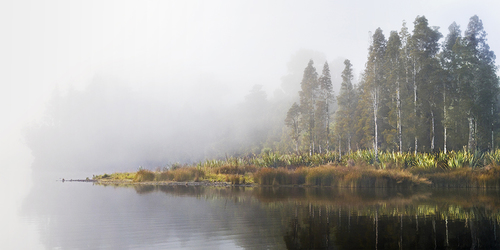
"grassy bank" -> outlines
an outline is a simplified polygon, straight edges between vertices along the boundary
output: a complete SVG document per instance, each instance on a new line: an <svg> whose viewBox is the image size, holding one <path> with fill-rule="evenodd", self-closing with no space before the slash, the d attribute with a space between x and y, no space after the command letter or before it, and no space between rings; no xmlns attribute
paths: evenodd
<svg viewBox="0 0 500 250"><path fill-rule="evenodd" d="M335 153L307 155L281 154L268 151L258 156L242 158L229 158L225 160L210 160L191 165L185 165L175 164L162 170L153 171L142 169L134 173L117 173L94 176L94 180L105 181L162 182L162 181L193 182L203 181L210 182L227 182L233 184L288 185L300 185L346 187L407 187L427 185L438 187L500 187L500 150L483 153L479 152L473 153L462 151L435 154L423 153L416 154L408 153L381 152L378 156L377 162L373 151L364 150L341 156Z"/></svg>

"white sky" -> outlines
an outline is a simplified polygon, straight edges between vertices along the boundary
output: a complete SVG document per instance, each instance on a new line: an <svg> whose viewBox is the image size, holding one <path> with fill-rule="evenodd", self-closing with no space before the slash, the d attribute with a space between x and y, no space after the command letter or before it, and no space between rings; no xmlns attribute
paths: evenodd
<svg viewBox="0 0 500 250"><path fill-rule="evenodd" d="M366 59L370 33L380 26L388 38L390 30L400 30L402 21L406 19L410 32L416 15L425 15L431 26L439 26L444 37L448 34L448 26L455 21L465 30L470 17L477 14L483 22L491 49L500 55L500 14L500 2L493 0L458 1L448 0L429 0L419 1L397 0L361 1L233 1L121 1L91 0L80 1L60 0L5 0L0 2L0 114L2 118L0 125L0 159L3 170L1 182L8 187L17 183L16 178L29 173L30 153L22 143L22 128L42 116L45 104L49 99L56 85L63 91L69 87L83 89L96 74L122 79L139 92L143 87L157 89L158 98L186 98L190 90L202 88L216 88L229 93L227 100L241 100L254 84L261 84L270 95L281 83L281 77L287 74L286 64L298 49L308 49L323 52L329 61L342 57L350 59L357 74L362 70ZM19 192L10 197L18 205ZM318 69L324 62L315 62Z"/></svg>
<svg viewBox="0 0 500 250"><path fill-rule="evenodd" d="M0 26L2 33L0 52L1 110L5 121L1 126L2 136L6 136L12 145L17 145L20 137L19 129L41 116L45 105L56 85L63 90L70 86L82 90L96 74L122 79L136 89L157 87L159 96L167 98L184 98L190 90L202 87L218 88L231 94L229 99L239 100L255 84L261 84L270 95L280 84L280 78L287 73L286 64L298 49L309 49L324 52L329 61L342 57L351 59L357 75L365 63L370 33L380 26L388 38L390 30L400 30L402 20L406 20L411 32L413 19L418 15L425 15L431 26L438 26L445 37L448 32L447 27L455 20L465 30L469 18L475 13L482 19L492 50L500 53L500 34L495 29L500 26L499 1L459 1L445 0L405 1L397 0L375 1L101 1L32 1L19 0L15 1L2 1L0 8ZM6 153L14 147L4 145L1 152ZM209 78L211 86L202 86Z"/></svg>

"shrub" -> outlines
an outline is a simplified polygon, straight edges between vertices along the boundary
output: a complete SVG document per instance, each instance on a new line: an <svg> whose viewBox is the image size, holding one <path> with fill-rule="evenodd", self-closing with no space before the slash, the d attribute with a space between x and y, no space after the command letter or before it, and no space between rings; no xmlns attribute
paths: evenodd
<svg viewBox="0 0 500 250"><path fill-rule="evenodd" d="M142 169L138 171L135 176L134 179L135 182L152 181L155 179L155 174L151 171Z"/></svg>
<svg viewBox="0 0 500 250"><path fill-rule="evenodd" d="M488 152L485 157L486 163L487 164L494 166L500 166L500 149L495 150L497 151Z"/></svg>
<svg viewBox="0 0 500 250"><path fill-rule="evenodd" d="M308 185L326 186L330 186L334 183L334 179L335 179L340 176L336 174L336 167L332 167L323 166L319 167L311 168L308 172L306 176L306 182L304 182Z"/></svg>
<svg viewBox="0 0 500 250"><path fill-rule="evenodd" d="M204 177L205 175L203 171L202 170L195 167L183 167L177 169L168 171L171 179L169 180L178 181L192 181L190 180L198 181Z"/></svg>
<svg viewBox="0 0 500 250"><path fill-rule="evenodd" d="M269 168L262 168L254 174L254 182L255 182L262 185L288 185L293 184L291 179L298 179L298 177L297 176L293 177L293 171L282 168L273 169Z"/></svg>

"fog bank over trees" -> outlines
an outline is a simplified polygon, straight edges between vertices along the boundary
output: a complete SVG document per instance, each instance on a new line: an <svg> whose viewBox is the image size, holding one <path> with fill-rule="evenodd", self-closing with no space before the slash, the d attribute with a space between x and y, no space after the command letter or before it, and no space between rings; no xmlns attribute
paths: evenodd
<svg viewBox="0 0 500 250"><path fill-rule="evenodd" d="M56 89L48 105L45 119L26 128L26 140L35 158L34 169L111 171L116 170L135 170L140 166L149 168L164 167L174 163L192 163L214 158L249 157L271 151L286 153L312 154L334 151L340 154L359 149L426 152L467 149L471 151L499 148L499 82L494 52L490 50L482 22L477 16L472 16L464 33L454 22L449 27L449 34L444 35L423 16L417 16L411 32L404 21L400 30L385 33L380 27L372 33L364 69L355 69L350 60L339 57L330 62L322 52L302 49L293 54L287 64L287 72L281 79L280 87L270 92L265 85L257 83L242 96L235 95L231 85L214 78L190 79L182 89L157 88L153 85L129 84L125 81L98 74L84 90L70 90L62 94ZM363 72L358 78L355 74L356 70Z"/></svg>
<svg viewBox="0 0 500 250"><path fill-rule="evenodd" d="M231 156L250 156L261 153L263 148L288 150L286 133L283 129L286 112L290 103L298 98L297 92L293 90L302 77L303 69L299 66L306 64L310 58L325 60L324 54L310 50L300 50L291 56L288 65L287 75L283 76L281 86L270 94L265 91L262 85L256 84L242 97L238 99L231 91L215 79L199 79L198 88L188 86L180 92L162 92L165 88L157 88L149 83L140 88L126 81L101 74L95 76L87 87L81 90L70 89L66 91L55 89L47 105L44 117L40 122L32 124L25 129L26 141L35 158L33 165L34 169L41 170L88 171L135 170L140 166L149 168L164 167L174 163L191 163L213 158L223 158Z"/></svg>

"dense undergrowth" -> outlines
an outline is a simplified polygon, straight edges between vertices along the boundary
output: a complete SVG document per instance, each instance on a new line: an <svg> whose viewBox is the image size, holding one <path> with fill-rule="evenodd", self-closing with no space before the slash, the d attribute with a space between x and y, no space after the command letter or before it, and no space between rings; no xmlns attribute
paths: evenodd
<svg viewBox="0 0 500 250"><path fill-rule="evenodd" d="M190 181L229 182L233 184L292 185L330 186L343 187L407 187L419 185L430 185L442 187L473 187L500 186L500 150L484 153L480 152L454 151L447 153L406 153L384 152L378 154L378 162L373 151L362 150L341 156L336 153L315 154L311 155L281 154L267 151L259 156L242 158L229 158L225 160L210 160L191 165L174 164L162 170L153 171L141 169L135 173L118 173L107 175L94 176L95 180L131 180L136 182L153 181L175 181L179 182Z"/></svg>

